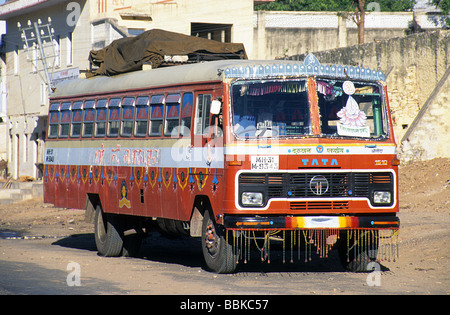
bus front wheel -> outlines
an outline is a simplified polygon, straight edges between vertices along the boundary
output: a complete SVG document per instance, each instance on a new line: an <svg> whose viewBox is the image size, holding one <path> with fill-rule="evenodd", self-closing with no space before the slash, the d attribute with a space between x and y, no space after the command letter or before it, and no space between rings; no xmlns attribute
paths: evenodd
<svg viewBox="0 0 450 315"><path fill-rule="evenodd" d="M110 214L106 214L102 212L101 206L97 206L95 214L95 241L96 245L99 255L107 257L116 257L121 256L122 251L123 247L123 238L121 234L121 230L119 227L119 221L116 216Z"/></svg>
<svg viewBox="0 0 450 315"><path fill-rule="evenodd" d="M233 250L233 246L227 242L226 235L226 230L223 226L216 224L213 215L208 211L206 211L203 218L202 231L202 248L205 261L208 268L212 271L218 273L232 273L236 270L238 255Z"/></svg>

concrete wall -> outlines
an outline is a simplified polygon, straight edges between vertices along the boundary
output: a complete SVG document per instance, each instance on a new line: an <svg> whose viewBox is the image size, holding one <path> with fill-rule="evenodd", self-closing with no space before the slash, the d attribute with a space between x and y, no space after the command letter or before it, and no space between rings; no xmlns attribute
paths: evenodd
<svg viewBox="0 0 450 315"><path fill-rule="evenodd" d="M444 76L438 84L432 94L414 120L407 132L401 140L400 155L402 162L410 162L418 160L427 160L439 157L443 157L450 158L450 68L448 68Z"/></svg>
<svg viewBox="0 0 450 315"><path fill-rule="evenodd" d="M253 38L254 56L259 59L272 59L295 55L344 47L358 44L357 26L350 17L344 17L335 12L290 12L256 11L253 18L254 34ZM435 30L443 26L443 18L435 14L404 12L371 12L366 15L365 24L365 43L375 42L397 37L404 37L409 30L410 24L414 19L423 30Z"/></svg>
<svg viewBox="0 0 450 315"><path fill-rule="evenodd" d="M422 107L430 96L450 65L450 31L428 32L361 45L318 52L313 52L320 62L361 66L380 69L388 75L386 80L387 84L396 140L400 141ZM289 58L303 60L306 55L298 55Z"/></svg>

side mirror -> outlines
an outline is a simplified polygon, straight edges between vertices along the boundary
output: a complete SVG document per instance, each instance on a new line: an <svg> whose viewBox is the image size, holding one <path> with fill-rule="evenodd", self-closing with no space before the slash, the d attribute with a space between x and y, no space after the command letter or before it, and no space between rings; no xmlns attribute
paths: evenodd
<svg viewBox="0 0 450 315"><path fill-rule="evenodd" d="M218 100L213 100L211 104L210 113L214 115L218 115L220 113L222 102Z"/></svg>

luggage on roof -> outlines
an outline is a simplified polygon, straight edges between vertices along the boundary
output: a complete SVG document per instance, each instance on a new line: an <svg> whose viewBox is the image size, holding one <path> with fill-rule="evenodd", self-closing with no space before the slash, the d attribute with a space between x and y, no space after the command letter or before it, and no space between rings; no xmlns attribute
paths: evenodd
<svg viewBox="0 0 450 315"><path fill-rule="evenodd" d="M127 37L116 40L106 47L100 50L92 50L89 56L89 60L93 69L87 76L102 75L110 76L131 71L141 70L144 63L150 63L153 69L164 65L168 60L170 64L176 60L180 60L172 56L183 56L183 62L194 62L215 60L222 59L248 59L243 44L227 43L223 43L215 41L157 29L153 29L145 32L135 37Z"/></svg>

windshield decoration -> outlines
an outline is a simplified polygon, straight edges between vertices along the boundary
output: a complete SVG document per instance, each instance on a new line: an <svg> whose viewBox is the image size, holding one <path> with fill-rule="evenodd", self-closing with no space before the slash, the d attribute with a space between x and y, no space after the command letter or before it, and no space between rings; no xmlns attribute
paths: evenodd
<svg viewBox="0 0 450 315"><path fill-rule="evenodd" d="M272 77L306 76L317 75L345 79L379 80L384 81L386 78L382 71L372 70L369 68L349 66L335 65L321 64L313 54L309 54L305 59L303 63L289 60L284 61L279 61L275 64L260 64L256 63L248 66L231 66L220 70L219 73L223 72L226 78L235 78L252 79Z"/></svg>
<svg viewBox="0 0 450 315"><path fill-rule="evenodd" d="M375 83L368 83L346 80L342 80L319 79L317 82L317 89L320 114L321 133L325 136L336 137L382 138L386 136L387 126L380 91L380 87Z"/></svg>
<svg viewBox="0 0 450 315"><path fill-rule="evenodd" d="M339 135L350 136L370 137L370 131L369 127L365 127L367 118L365 113L359 109L359 105L356 101L352 96L355 92L355 88L354 84L350 81L345 81L343 84L344 93L348 95L348 99L345 106L336 114L340 119L340 121L337 125L337 131Z"/></svg>
<svg viewBox="0 0 450 315"><path fill-rule="evenodd" d="M272 82L274 83L256 84L249 86L243 86L241 90L241 96L247 95L254 96L260 96L269 94L280 93L298 93L306 91L306 86L305 82L288 83L282 82L284 83Z"/></svg>

